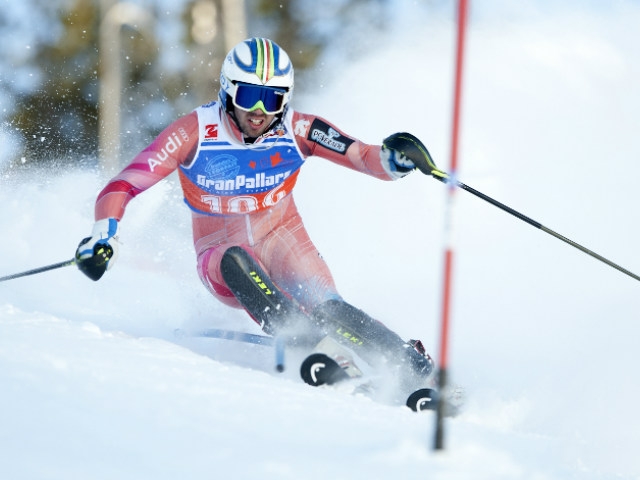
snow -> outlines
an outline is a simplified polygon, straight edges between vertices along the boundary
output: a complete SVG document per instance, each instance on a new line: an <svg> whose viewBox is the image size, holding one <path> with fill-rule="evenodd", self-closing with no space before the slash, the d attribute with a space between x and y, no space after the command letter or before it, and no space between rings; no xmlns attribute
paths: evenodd
<svg viewBox="0 0 640 480"><path fill-rule="evenodd" d="M434 417L328 389L312 389L297 379L293 358L284 374L274 372L271 350L220 340L175 337L174 329L230 328L259 333L244 314L213 302L195 274L188 217L174 177L133 201L121 226L123 242L118 262L99 283L89 281L72 266L0 284L0 477L9 479L272 478L597 479L640 478L640 417L637 406L640 390L638 379L638 282L465 192L457 192L453 219L455 230L455 274L450 375L467 392L464 413L446 421L445 451L432 451ZM638 274L640 267L635 248L640 234L634 214L638 201L640 84L639 9L635 2L616 2L614 6L556 7L546 2L528 2L521 12L497 0L472 10L465 76L460 180ZM418 174L390 185L311 159L301 176L296 197L310 233L332 268L343 295L408 338L420 337L437 356L443 246L445 187ZM453 44L453 12L443 11L428 18L405 18L393 37L372 38L372 54L335 70L328 61L315 89L296 97L296 108L319 113L365 141L376 142L394 131L407 130L421 137L442 169L448 162ZM105 179L86 171L53 172L34 170L23 176L5 173L0 182L1 276L67 260L92 226L92 204Z"/></svg>

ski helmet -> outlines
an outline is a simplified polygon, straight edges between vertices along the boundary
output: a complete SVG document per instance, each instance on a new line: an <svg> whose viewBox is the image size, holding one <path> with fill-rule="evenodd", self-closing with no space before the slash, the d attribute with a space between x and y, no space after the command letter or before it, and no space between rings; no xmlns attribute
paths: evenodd
<svg viewBox="0 0 640 480"><path fill-rule="evenodd" d="M289 57L284 50L271 40L263 38L251 38L238 44L227 54L221 69L219 98L227 111L232 111L234 106L246 111L261 109L267 114L282 114L286 109L292 95L294 83L294 71Z"/></svg>

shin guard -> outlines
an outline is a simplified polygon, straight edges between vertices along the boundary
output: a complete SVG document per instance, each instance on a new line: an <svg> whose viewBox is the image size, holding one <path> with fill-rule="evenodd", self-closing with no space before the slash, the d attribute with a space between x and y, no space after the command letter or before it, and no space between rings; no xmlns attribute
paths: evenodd
<svg viewBox="0 0 640 480"><path fill-rule="evenodd" d="M266 334L273 335L287 330L291 330L304 314L294 300L286 296L272 281L255 259L241 247L235 246L226 250L221 260L221 271L224 281L240 303L261 327Z"/></svg>

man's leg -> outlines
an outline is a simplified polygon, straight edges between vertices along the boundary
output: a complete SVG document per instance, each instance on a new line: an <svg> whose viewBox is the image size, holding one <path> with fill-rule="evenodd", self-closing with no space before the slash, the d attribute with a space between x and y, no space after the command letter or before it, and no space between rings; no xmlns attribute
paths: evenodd
<svg viewBox="0 0 640 480"><path fill-rule="evenodd" d="M367 362L375 367L399 367L410 376L414 376L418 379L428 377L433 370L433 361L425 352L420 342L406 342L394 332L362 311L342 300L330 300L316 307L312 313L313 320L331 337L350 348Z"/></svg>
<svg viewBox="0 0 640 480"><path fill-rule="evenodd" d="M252 317L258 322L265 333L273 335L280 333L286 333L292 335L310 333L314 330L310 320L297 303L281 291L270 278L259 263L244 248L234 245L226 250L221 261L220 268L223 279L236 298Z"/></svg>

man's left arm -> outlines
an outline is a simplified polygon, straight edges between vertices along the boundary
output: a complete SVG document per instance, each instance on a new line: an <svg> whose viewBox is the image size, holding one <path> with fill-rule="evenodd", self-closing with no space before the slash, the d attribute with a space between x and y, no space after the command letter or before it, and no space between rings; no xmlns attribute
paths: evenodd
<svg viewBox="0 0 640 480"><path fill-rule="evenodd" d="M334 125L323 118L294 111L293 118L293 125L296 142L305 155L321 157L343 166L383 180L394 180L404 177L416 168L414 158L415 154L428 156L428 151L416 138L408 134L394 134L386 138L381 145L373 145L365 143L345 133ZM416 140L423 149L409 148L415 146ZM407 140L407 136L414 140Z"/></svg>

